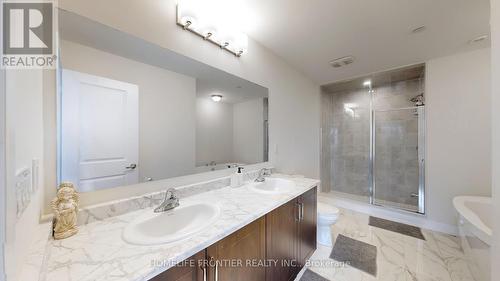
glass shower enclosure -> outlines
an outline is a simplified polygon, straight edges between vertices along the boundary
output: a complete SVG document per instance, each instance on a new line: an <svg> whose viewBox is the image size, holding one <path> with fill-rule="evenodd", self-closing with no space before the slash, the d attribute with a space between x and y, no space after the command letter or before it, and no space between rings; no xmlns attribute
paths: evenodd
<svg viewBox="0 0 500 281"><path fill-rule="evenodd" d="M417 65L348 81L322 86L322 127L321 146L322 150L321 167L322 192L331 192L338 196L359 200L376 205L400 209L417 213L425 213L424 159L425 151L425 128L424 81L425 65Z"/></svg>

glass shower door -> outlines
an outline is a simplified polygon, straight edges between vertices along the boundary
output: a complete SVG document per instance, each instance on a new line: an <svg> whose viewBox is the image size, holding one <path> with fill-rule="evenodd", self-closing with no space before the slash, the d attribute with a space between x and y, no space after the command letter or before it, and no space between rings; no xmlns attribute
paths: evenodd
<svg viewBox="0 0 500 281"><path fill-rule="evenodd" d="M425 115L424 106L374 111L373 112L373 164L373 204L396 208L419 213L424 213L424 149Z"/></svg>

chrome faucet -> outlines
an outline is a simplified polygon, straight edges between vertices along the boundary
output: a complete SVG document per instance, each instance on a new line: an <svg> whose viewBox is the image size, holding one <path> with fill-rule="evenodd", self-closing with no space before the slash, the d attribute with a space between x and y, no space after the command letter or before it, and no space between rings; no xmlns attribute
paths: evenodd
<svg viewBox="0 0 500 281"><path fill-rule="evenodd" d="M265 176L267 176L271 175L271 169L267 168L261 168L263 169L259 170L258 176L255 180L255 182L264 182L265 180Z"/></svg>
<svg viewBox="0 0 500 281"><path fill-rule="evenodd" d="M163 202L157 207L154 210L155 213L158 213L167 211L175 208L179 206L179 199L177 195L177 191L173 188L169 188L165 193L165 197Z"/></svg>

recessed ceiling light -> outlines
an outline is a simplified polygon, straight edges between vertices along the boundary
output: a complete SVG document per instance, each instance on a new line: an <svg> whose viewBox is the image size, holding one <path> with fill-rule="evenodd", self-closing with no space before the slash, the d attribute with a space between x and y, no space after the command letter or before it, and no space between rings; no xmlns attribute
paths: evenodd
<svg viewBox="0 0 500 281"><path fill-rule="evenodd" d="M412 30L411 33L416 34L414 33L419 33L424 31L428 28L424 25L417 27Z"/></svg>
<svg viewBox="0 0 500 281"><path fill-rule="evenodd" d="M489 36L487 35L481 35L483 36L479 36L469 41L469 44L478 43L486 40L486 38L487 40Z"/></svg>
<svg viewBox="0 0 500 281"><path fill-rule="evenodd" d="M220 102L222 99L222 95L216 94L212 95L211 94L211 99L215 102Z"/></svg>

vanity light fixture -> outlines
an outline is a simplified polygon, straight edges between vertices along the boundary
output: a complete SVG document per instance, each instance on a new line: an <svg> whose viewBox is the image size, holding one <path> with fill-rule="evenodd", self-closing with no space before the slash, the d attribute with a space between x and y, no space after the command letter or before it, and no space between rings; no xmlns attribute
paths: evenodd
<svg viewBox="0 0 500 281"><path fill-rule="evenodd" d="M215 102L220 102L222 99L222 95L214 94L215 95L211 95L211 99Z"/></svg>
<svg viewBox="0 0 500 281"><path fill-rule="evenodd" d="M238 57L248 51L248 36L236 28L233 23L233 19L225 19L220 17L208 1L182 0L177 6L177 25L181 26L184 30L189 31L203 38L204 40L214 44Z"/></svg>

